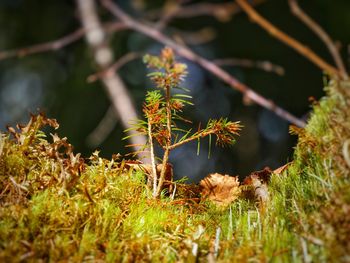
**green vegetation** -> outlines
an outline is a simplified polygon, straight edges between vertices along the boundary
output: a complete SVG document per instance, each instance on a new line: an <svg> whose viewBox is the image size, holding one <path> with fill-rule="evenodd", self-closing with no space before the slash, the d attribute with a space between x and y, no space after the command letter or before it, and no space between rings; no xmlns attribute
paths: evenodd
<svg viewBox="0 0 350 263"><path fill-rule="evenodd" d="M222 146L229 146L235 143L235 137L238 133L240 126L238 122L232 122L222 118L218 120L210 120L204 129L199 126L197 131L193 133L191 129L184 129L179 127L177 123L180 121L190 123L192 122L181 116L181 114L185 105L193 105L189 100L191 96L180 93L173 94L175 89L180 89L186 91L186 89L180 87L181 82L187 74L187 65L175 61L175 56L172 49L168 48L164 48L159 57L155 56L145 55L144 60L153 71L149 75L150 79L156 84L157 89L147 93L143 108L144 116L146 121L140 120L131 128L139 132L137 134L145 135L148 139L147 145L144 145L142 150L149 149L151 160L152 171L148 178L148 186L153 185L153 197L159 197L161 193L166 176L170 151L194 140L198 140L198 148L200 145L200 139L208 136L210 141L212 135L216 135L216 144ZM156 157L154 151L154 146L156 142L164 152L162 162L160 174L158 179L156 164Z"/></svg>
<svg viewBox="0 0 350 263"><path fill-rule="evenodd" d="M73 154L71 144L53 134L51 143L42 131L44 125L57 127L57 123L41 115L33 116L28 126L8 129L12 135L1 134L0 141L0 262L36 261L41 260L55 262L68 260L74 262L86 261L129 262L139 261L168 262L184 261L188 262L205 261L215 258L219 262L349 262L350 238L349 145L350 124L348 118L350 111L350 82L331 81L327 89L329 95L314 105L314 112L305 130L293 128L292 132L299 134L299 142L296 148L293 164L281 175L273 175L268 186L270 197L269 202L262 208L250 200L239 199L223 210L203 199L198 203L188 197L188 187L179 183L176 198L163 196L159 199L150 199L145 176L142 172L129 169L125 160L114 159L108 160L100 158L96 152L86 161Z"/></svg>

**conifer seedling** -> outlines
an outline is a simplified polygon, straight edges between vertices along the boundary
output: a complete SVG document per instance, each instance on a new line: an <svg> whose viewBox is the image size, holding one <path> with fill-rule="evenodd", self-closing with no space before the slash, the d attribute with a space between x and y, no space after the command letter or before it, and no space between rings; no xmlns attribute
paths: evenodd
<svg viewBox="0 0 350 263"><path fill-rule="evenodd" d="M192 129L185 130L179 128L177 123L181 121L190 122L181 115L186 105L193 105L190 100L191 96L181 93L176 93L175 90L189 91L179 86L187 74L187 66L176 61L173 50L169 48L164 48L159 56L154 56L148 55L144 56L144 61L152 71L148 75L156 86L155 90L147 92L143 109L144 116L145 120L138 120L132 129L136 130L140 134L148 136L148 142L144 149L148 148L150 152L152 171L148 178L149 185L152 185L152 192L154 199L159 197L165 180L165 176L170 152L174 149L192 141L201 139L208 136L209 138L209 144L211 144L211 135L216 135L216 145L224 147L229 146L235 143L235 137L241 129L239 122L232 122L225 118L215 119L209 120L205 128L198 128L196 132L192 132ZM158 178L156 166L156 158L154 149L156 142L163 150L163 154L161 164L161 170Z"/></svg>

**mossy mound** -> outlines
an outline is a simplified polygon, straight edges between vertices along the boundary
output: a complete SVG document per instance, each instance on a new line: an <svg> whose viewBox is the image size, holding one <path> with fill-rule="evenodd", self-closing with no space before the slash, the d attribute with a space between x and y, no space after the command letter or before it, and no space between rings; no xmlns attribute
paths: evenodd
<svg viewBox="0 0 350 263"><path fill-rule="evenodd" d="M314 106L314 113L305 130L293 129L300 136L293 163L282 175L273 175L268 188L270 196L268 203L263 207L245 199L237 199L225 210L205 201L198 203L191 199L181 196L181 192L173 199L164 195L159 199L153 199L145 184L144 173L125 168L125 162L121 160L105 160L94 153L88 161L74 154L67 140L54 135L50 143L41 130L43 125L58 126L55 122L41 115L34 117L29 125L18 130L10 129L12 136L1 133L0 142L0 262L39 261L64 261L79 262L83 261L132 262L138 261L169 262L191 262L213 260L220 262L266 262L348 262L350 258L350 193L349 189L350 83L332 81L327 89L328 95Z"/></svg>

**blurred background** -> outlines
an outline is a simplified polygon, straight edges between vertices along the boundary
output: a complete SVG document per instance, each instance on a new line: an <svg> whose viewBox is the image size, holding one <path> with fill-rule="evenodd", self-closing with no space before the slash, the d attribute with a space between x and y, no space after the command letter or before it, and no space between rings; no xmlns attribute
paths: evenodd
<svg viewBox="0 0 350 263"><path fill-rule="evenodd" d="M87 77L98 71L86 41L82 38L72 44L58 50L20 57L14 57L0 60L0 129L5 132L7 124L26 123L29 113L42 109L49 117L56 118L60 124L59 135L68 138L78 152L88 158L95 149L101 150L100 156L108 158L114 153L128 153L121 123L108 112L111 104L101 82L87 83ZM195 52L209 60L235 58L230 65L222 65L226 70L261 94L300 118L306 118L310 108L309 97L320 98L323 94L323 73L311 63L291 49L270 36L255 24L251 23L244 12L229 15L218 12L187 18L179 17L172 20L162 32L182 41ZM291 159L296 138L288 134L289 123L270 112L256 105L245 106L242 95L192 62L181 60L188 64L189 74L183 86L190 90L195 107L188 107L185 115L194 122L195 127L200 123L205 123L211 118L227 117L234 121L240 120L244 127L236 144L230 149L212 148L209 160L207 143L203 140L198 157L196 143L186 145L173 151L170 159L173 164L177 178L186 176L193 182L213 172L245 176L251 172L266 167L277 168ZM58 39L81 27L75 1L65 0L0 0L0 52ZM328 32L333 39L339 41L343 57L348 65L348 44L350 40L350 0L309 0L299 2L300 6ZM256 9L274 24L312 49L328 62L333 63L326 47L313 33L291 14L287 1L275 0L258 1ZM199 3L227 4L233 1L175 1L120 0L115 2L135 18L156 22L165 10L164 6L179 5L186 7ZM116 59L130 52L157 54L164 46L140 34L130 30L110 35L110 45ZM153 86L146 78L147 70L139 57L124 65L118 72L131 94L137 110L141 115L142 104L146 91ZM273 73L241 63L247 61L268 61L276 66ZM98 11L103 21L112 21L112 16L102 7L98 5ZM102 134L96 130L103 119L106 132Z"/></svg>

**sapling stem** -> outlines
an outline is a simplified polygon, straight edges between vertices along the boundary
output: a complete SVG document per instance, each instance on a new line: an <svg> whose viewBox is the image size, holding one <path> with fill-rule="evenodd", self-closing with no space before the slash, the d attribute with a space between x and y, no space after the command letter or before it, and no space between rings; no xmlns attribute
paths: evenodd
<svg viewBox="0 0 350 263"><path fill-rule="evenodd" d="M156 196L154 197L159 197L159 196L161 192L165 177L165 174L167 169L167 165L169 157L170 148L171 144L171 133L172 135L171 126L171 113L170 96L171 98L170 91L170 87L168 84L165 88L166 108L166 113L167 135L165 148L160 176L157 189Z"/></svg>
<svg viewBox="0 0 350 263"><path fill-rule="evenodd" d="M150 150L150 154L152 171L151 177L153 178L153 197L156 197L157 191L157 173L155 159L154 148L152 132L152 125L150 120L148 120L148 138ZM148 180L150 183L150 178Z"/></svg>

